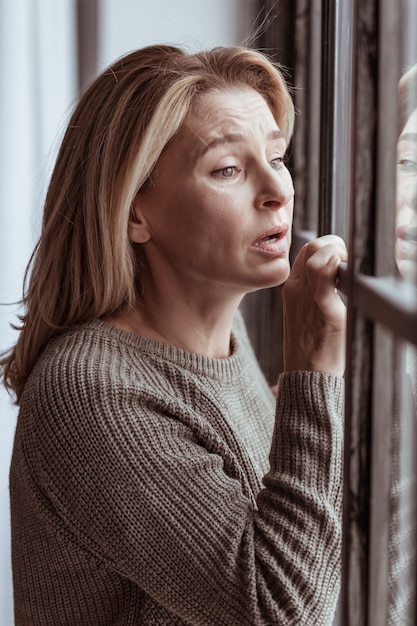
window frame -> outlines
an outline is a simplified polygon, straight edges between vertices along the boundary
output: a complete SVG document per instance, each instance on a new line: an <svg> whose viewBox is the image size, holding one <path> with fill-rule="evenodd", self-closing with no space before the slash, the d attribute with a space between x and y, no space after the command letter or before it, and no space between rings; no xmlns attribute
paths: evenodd
<svg viewBox="0 0 417 626"><path fill-rule="evenodd" d="M348 320L346 388L345 467L342 574L341 623L345 626L376 625L388 623L390 522L392 513L390 506L392 470L392 433L395 408L393 376L395 365L395 344L401 339L417 345L417 295L416 288L395 277L395 264L393 237L395 222L395 193L397 125L385 121L397 119L397 87L401 64L399 43L401 32L399 5L388 0L351 1L351 14L345 16L351 23L344 22L348 34L343 36L353 53L350 87L351 118L349 148L351 167L337 166L338 146L327 159L325 166L335 165L335 184L345 176L349 181L349 263L341 268L339 288L347 297ZM338 211L338 204L324 197L325 224L335 224L334 211ZM327 53L338 62L337 35L333 47ZM331 120L337 128L335 114ZM329 89L323 81L322 89Z"/></svg>
<svg viewBox="0 0 417 626"><path fill-rule="evenodd" d="M397 344L404 340L417 346L417 290L396 276L394 248L397 125L385 120L397 120L397 85L401 70L401 28L400 11L410 0L394 3L390 0L295 0L295 15L292 30L286 23L285 32L275 24L286 11L286 0L260 43L262 48L276 51L278 59L288 67L293 84L296 109L302 113L297 118L290 163L297 192L293 233L292 258L307 239L331 232L348 240L349 262L340 266L339 289L346 299L348 314L345 420L345 460L341 603L336 622L344 626L379 625L388 623L390 522L391 518L392 434L395 409L393 373L396 366ZM266 316L271 325L277 325L272 313ZM270 10L272 0L260 5ZM263 351L275 351L270 342Z"/></svg>

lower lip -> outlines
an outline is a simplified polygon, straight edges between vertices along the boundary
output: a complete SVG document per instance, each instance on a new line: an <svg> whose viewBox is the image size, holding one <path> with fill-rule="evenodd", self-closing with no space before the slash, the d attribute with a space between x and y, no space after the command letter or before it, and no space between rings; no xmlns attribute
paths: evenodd
<svg viewBox="0 0 417 626"><path fill-rule="evenodd" d="M251 249L259 253L269 256L279 257L288 254L288 246L287 239L284 237L278 239L260 243L251 245Z"/></svg>
<svg viewBox="0 0 417 626"><path fill-rule="evenodd" d="M417 242L409 239L403 238L398 238L397 241L398 250L403 258L413 259L416 260L417 258Z"/></svg>

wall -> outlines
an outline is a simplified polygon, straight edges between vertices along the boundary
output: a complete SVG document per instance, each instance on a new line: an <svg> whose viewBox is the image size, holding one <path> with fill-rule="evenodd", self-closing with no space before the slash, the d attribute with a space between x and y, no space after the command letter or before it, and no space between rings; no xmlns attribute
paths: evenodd
<svg viewBox="0 0 417 626"><path fill-rule="evenodd" d="M24 269L39 232L41 199L44 193L45 181L50 169L52 152L75 94L76 81L75 66L75 28L73 0L13 0L0 0L0 70L2 78L2 95L0 106L0 304L0 350L6 349L15 341L16 332L10 329L10 322L16 322L17 306L3 304L17 301L21 298ZM11 402L4 388L0 386L0 626L13 625L10 549L8 488L8 472L17 411Z"/></svg>
<svg viewBox="0 0 417 626"><path fill-rule="evenodd" d="M56 146L75 95L76 64L75 0L0 0L0 63L3 86L8 97L1 99L0 118L1 147L0 152L0 303L17 301L20 297L24 268L39 232L42 199ZM102 0L98 3L99 15L97 71L125 52L152 43L175 43L194 49L240 43L249 31L256 15L257 0L208 0L201 2L186 0ZM16 416L16 411L4 390L0 390L0 626L11 626L13 622L9 529L8 474ZM15 319L16 307L0 306L0 349L8 348L15 339L15 334L8 326Z"/></svg>
<svg viewBox="0 0 417 626"><path fill-rule="evenodd" d="M154 43L180 44L191 50L222 45L229 45L240 43L247 36L256 15L256 0L207 0L198 2L191 0L126 0L101 0L102 11L101 12L99 42L99 63L100 69L125 52Z"/></svg>

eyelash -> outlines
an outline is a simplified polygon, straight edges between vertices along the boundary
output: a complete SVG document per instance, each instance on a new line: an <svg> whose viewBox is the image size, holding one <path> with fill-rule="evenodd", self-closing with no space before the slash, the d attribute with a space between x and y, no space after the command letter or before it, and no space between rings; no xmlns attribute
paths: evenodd
<svg viewBox="0 0 417 626"><path fill-rule="evenodd" d="M398 161L398 165L404 173L408 174L409 173L417 173L417 163L415 160L411 159L402 159Z"/></svg>
<svg viewBox="0 0 417 626"><path fill-rule="evenodd" d="M235 174L240 173L241 170L236 167L238 166L228 166L215 171L214 174L224 178L232 178ZM229 171L233 171L233 175L228 175L225 173Z"/></svg>
<svg viewBox="0 0 417 626"><path fill-rule="evenodd" d="M270 164L272 164L272 162L277 161L278 163L278 167L272 169L280 170L285 164L285 158L283 157L276 157L270 161ZM271 166L272 168L272 165Z"/></svg>
<svg viewBox="0 0 417 626"><path fill-rule="evenodd" d="M241 172L241 170L236 166L227 166L214 171L213 173L218 176L224 178L228 179ZM279 171L285 164L284 157L276 157L270 161L271 168L275 170L275 171ZM233 175L224 175L228 171L233 171ZM274 162L278 162L278 166L273 168L272 164Z"/></svg>

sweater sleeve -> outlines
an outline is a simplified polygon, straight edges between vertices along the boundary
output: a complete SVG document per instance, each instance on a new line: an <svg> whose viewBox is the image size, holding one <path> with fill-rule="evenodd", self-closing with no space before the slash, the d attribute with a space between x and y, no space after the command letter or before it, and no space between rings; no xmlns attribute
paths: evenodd
<svg viewBox="0 0 417 626"><path fill-rule="evenodd" d="M336 377L312 372L291 372L281 376L279 381L275 429L270 457L271 470L264 479L265 486L258 499L260 513L258 527L268 537L273 526L279 540L274 543L273 559L269 559L270 601L278 606L279 623L320 624L331 624L339 594L341 547L343 429L343 380ZM274 584L277 578L283 586L278 592Z"/></svg>
<svg viewBox="0 0 417 626"><path fill-rule="evenodd" d="M188 624L233 626L330 624L338 593L341 531L342 381L331 376L309 373L291 373L280 376L275 427L269 469L255 506L243 491L233 457L223 452L214 432L202 432L197 417L198 410L173 399L163 402L143 389L109 389L107 379L90 384L88 375L83 380L62 382L53 400L38 398L36 434L27 454L48 512L53 511L55 531L78 549L96 559L107 568L135 584L171 614Z"/></svg>

